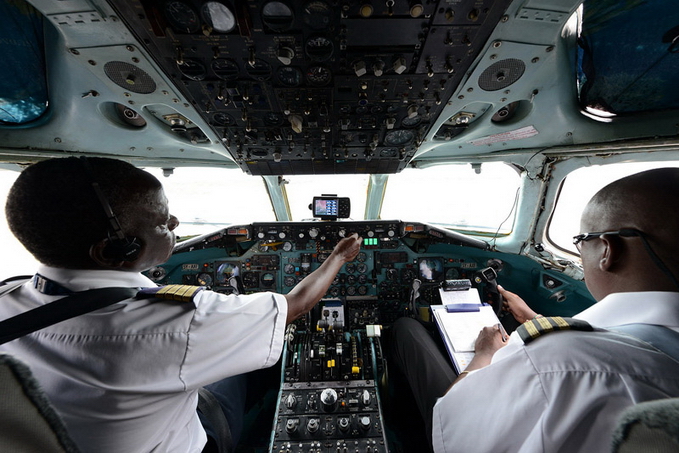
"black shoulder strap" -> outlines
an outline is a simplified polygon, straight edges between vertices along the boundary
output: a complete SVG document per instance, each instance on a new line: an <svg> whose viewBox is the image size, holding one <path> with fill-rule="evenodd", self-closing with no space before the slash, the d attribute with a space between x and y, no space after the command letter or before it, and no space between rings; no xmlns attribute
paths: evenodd
<svg viewBox="0 0 679 453"><path fill-rule="evenodd" d="M632 336L647 343L679 362L679 333L664 326L647 324L634 323L613 327L607 330L619 332Z"/></svg>
<svg viewBox="0 0 679 453"><path fill-rule="evenodd" d="M117 287L88 290L71 295L18 315L0 322L0 345L25 335L57 323L107 306L125 299L133 297L137 294L138 289ZM9 291L1 293L5 294Z"/></svg>

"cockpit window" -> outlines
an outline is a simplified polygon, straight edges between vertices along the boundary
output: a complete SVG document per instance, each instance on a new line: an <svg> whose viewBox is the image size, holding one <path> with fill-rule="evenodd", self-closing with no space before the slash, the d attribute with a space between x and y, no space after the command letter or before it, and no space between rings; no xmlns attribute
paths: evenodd
<svg viewBox="0 0 679 453"><path fill-rule="evenodd" d="M577 255L576 249L572 242L573 236L586 232L580 231L580 217L586 205L593 195L600 189L612 182L626 176L654 168L671 167L679 167L679 162L675 161L667 162L630 162L587 167L578 169L570 173L564 181L548 228L548 241L561 249Z"/></svg>
<svg viewBox="0 0 679 453"><path fill-rule="evenodd" d="M0 124L23 124L34 120L41 116L47 108L48 103L43 32L43 16L24 0L7 0L0 3L0 41L2 45L2 64L0 68Z"/></svg>
<svg viewBox="0 0 679 453"><path fill-rule="evenodd" d="M638 112L679 108L679 92L676 88L679 59L679 11L674 0L631 0L623 2L616 0L588 0L583 3L581 29L578 40L577 78L581 106L587 111L606 116Z"/></svg>
<svg viewBox="0 0 679 453"><path fill-rule="evenodd" d="M422 169L406 168L400 173L389 176L381 213L381 219L413 220L471 231L504 234L511 233L520 182L519 174L509 166L501 162L484 163L479 167L468 164L442 165Z"/></svg>
<svg viewBox="0 0 679 453"><path fill-rule="evenodd" d="M157 168L145 168L145 170L157 177L161 182L169 203L170 212L179 219L181 225L174 231L180 238L214 232L228 225L258 222L275 221L275 215L263 179L243 173L240 169L206 168L180 168L173 169L168 177L170 171Z"/></svg>

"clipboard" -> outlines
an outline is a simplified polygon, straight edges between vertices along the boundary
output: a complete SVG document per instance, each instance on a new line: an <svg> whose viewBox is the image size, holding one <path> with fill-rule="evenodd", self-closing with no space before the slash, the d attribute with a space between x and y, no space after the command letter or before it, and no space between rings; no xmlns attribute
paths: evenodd
<svg viewBox="0 0 679 453"><path fill-rule="evenodd" d="M493 308L486 304L482 304L478 292L474 289L463 291L456 291L459 303L455 304L431 305L431 309L437 326L452 362L458 374L465 370L474 355L474 344L477 337L483 327L496 325L500 322Z"/></svg>

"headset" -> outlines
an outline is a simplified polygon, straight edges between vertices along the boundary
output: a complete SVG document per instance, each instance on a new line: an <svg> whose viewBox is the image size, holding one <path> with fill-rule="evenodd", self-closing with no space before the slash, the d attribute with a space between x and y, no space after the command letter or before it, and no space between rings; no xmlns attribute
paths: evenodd
<svg viewBox="0 0 679 453"><path fill-rule="evenodd" d="M80 158L94 192L103 209L109 223L108 237L109 241L103 251L104 256L109 259L128 262L135 261L138 257L141 251L141 247L136 237L126 236L122 230L121 226L108 201L94 177L93 171L89 162L85 156L81 156Z"/></svg>

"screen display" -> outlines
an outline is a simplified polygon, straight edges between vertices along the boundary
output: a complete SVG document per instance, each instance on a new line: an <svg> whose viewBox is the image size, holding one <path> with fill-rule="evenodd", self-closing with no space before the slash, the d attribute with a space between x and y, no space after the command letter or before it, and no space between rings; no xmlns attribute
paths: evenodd
<svg viewBox="0 0 679 453"><path fill-rule="evenodd" d="M236 277L240 275L239 266L238 262L215 262L215 280L218 285L228 285L230 277Z"/></svg>
<svg viewBox="0 0 679 453"><path fill-rule="evenodd" d="M431 282L436 281L440 281L443 279L444 273L443 261L442 258L421 258L419 261L419 275L421 280Z"/></svg>
<svg viewBox="0 0 679 453"><path fill-rule="evenodd" d="M327 216L338 217L338 199L335 198L331 199L316 198L314 201L314 216Z"/></svg>

